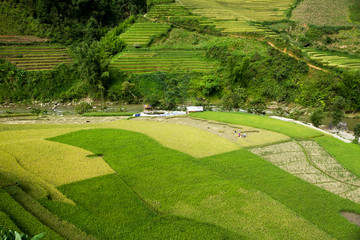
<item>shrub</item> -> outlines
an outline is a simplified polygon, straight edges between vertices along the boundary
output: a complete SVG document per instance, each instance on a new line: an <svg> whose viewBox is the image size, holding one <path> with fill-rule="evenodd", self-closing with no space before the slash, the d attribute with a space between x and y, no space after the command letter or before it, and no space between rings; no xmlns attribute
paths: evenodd
<svg viewBox="0 0 360 240"><path fill-rule="evenodd" d="M359 123L355 125L354 130L354 135L357 143L359 141L360 133L360 124Z"/></svg>
<svg viewBox="0 0 360 240"><path fill-rule="evenodd" d="M249 102L248 109L247 111L250 113L260 114L265 115L266 104L265 99L261 97L258 97L253 100Z"/></svg>
<svg viewBox="0 0 360 240"><path fill-rule="evenodd" d="M324 112L322 108L319 108L315 110L311 115L310 120L315 127L319 127L322 123L322 119L323 120L325 116Z"/></svg>
<svg viewBox="0 0 360 240"><path fill-rule="evenodd" d="M333 101L332 110L332 125L335 127L341 122L344 117L344 113L342 109L345 107L345 101L343 97L338 96L337 95Z"/></svg>
<svg viewBox="0 0 360 240"><path fill-rule="evenodd" d="M84 113L89 111L91 108L92 110L92 108L91 104L86 102L83 102L81 103L75 107L75 111L79 114L84 114Z"/></svg>

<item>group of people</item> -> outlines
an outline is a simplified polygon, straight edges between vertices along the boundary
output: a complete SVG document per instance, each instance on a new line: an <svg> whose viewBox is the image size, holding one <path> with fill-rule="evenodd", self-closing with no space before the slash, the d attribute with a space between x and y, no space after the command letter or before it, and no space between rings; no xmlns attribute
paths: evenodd
<svg viewBox="0 0 360 240"><path fill-rule="evenodd" d="M241 132L239 132L238 135L239 138L244 137L242 138L246 138L246 133L241 134ZM238 131L234 130L234 133L237 134L237 132Z"/></svg>

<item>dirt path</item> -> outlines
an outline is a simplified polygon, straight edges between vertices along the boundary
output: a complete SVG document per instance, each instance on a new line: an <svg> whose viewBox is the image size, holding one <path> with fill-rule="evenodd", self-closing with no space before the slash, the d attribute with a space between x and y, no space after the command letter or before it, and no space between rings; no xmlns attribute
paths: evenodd
<svg viewBox="0 0 360 240"><path fill-rule="evenodd" d="M266 42L272 47L277 50L299 61L300 59L291 52L286 49L282 50L277 47L272 43L270 41ZM328 72L328 71L319 67L313 65L309 63L306 63L308 66L317 70L323 71L324 72Z"/></svg>
<svg viewBox="0 0 360 240"><path fill-rule="evenodd" d="M275 46L272 42L268 41L267 40L267 44L278 51L279 51L297 60L298 61L300 61L299 57L295 56L292 52L287 50L286 48L283 50ZM264 41L264 38L249 37L237 35L229 34L228 36L232 37L241 38L251 38L255 39L259 41ZM313 65L309 63L305 63L311 68L325 72L329 72L328 71L319 67Z"/></svg>

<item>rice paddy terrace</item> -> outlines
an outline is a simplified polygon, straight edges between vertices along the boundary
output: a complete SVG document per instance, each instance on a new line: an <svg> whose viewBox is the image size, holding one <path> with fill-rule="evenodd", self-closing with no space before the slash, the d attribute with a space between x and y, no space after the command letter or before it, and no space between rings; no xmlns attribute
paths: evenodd
<svg viewBox="0 0 360 240"><path fill-rule="evenodd" d="M318 60L324 64L329 66L333 66L350 70L359 70L360 68L360 58L359 56L351 55L339 54L322 51L312 48L308 48L301 50L304 52L312 59Z"/></svg>
<svg viewBox="0 0 360 240"><path fill-rule="evenodd" d="M139 119L125 120L93 124L0 124L0 217L0 225L33 235L45 231L45 239L235 239L344 239L357 240L360 233L360 228L341 215L342 211L346 210L356 215L360 213L358 176L345 170L343 159L353 163L360 153L358 145L342 143L335 139L323 135L315 130L270 118L248 114L211 112L192 115L198 118L179 118L143 120ZM325 151L331 148L340 150L349 154L344 158L330 155ZM239 138L235 130L248 134L247 138ZM356 165L351 170L360 170Z"/></svg>
<svg viewBox="0 0 360 240"><path fill-rule="evenodd" d="M131 26L125 33L120 36L128 45L130 45L147 46L151 41L154 37L159 36L168 32L170 28L170 25L166 24L154 23L148 22L150 23L136 23Z"/></svg>
<svg viewBox="0 0 360 240"><path fill-rule="evenodd" d="M189 71L204 72L211 71L215 63L208 60L203 57L205 51L197 50L160 50L142 49L136 50L126 51L116 56L112 61L110 65L110 69L139 74L161 71L166 72L180 72Z"/></svg>
<svg viewBox="0 0 360 240"><path fill-rule="evenodd" d="M0 46L0 58L4 59L10 62L15 65L19 68L30 71L38 71L51 70L56 66L63 63L66 64L71 63L72 61L66 48L54 45L31 45L27 46L23 45L9 45L5 46Z"/></svg>
<svg viewBox="0 0 360 240"><path fill-rule="evenodd" d="M268 29L264 28L260 25L251 24L250 21L260 22L265 21L277 21L285 18L285 11L293 4L293 0L286 0L276 1L272 0L262 1L245 1L247 0L236 1L232 0L228 1L218 1L212 0L208 1L204 0L184 0L180 2L193 11L193 13L209 18L216 26L217 28L222 29L223 33L233 34L245 32L263 32L272 33Z"/></svg>

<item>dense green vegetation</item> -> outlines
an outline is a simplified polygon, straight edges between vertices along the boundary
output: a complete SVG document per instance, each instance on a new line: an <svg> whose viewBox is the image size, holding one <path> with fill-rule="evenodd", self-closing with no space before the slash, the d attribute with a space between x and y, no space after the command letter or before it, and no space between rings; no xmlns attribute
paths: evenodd
<svg viewBox="0 0 360 240"><path fill-rule="evenodd" d="M16 12L17 14L4 21L12 27L20 23L22 25L15 27L21 31L12 34L34 34L49 38L64 43L71 44L75 41L82 41L84 37L87 40L99 40L110 28L115 26L131 15L146 11L146 0L138 0L126 1L122 0L104 1L97 0L93 1L69 1L63 0L57 1L37 0L39 1L31 0L30 1L22 0L18 1L10 0L1 1L0 9L5 13L9 10L9 13ZM36 23L36 26L30 25L30 30L28 25ZM3 34L8 34L8 32L3 32Z"/></svg>
<svg viewBox="0 0 360 240"><path fill-rule="evenodd" d="M294 21L286 20L291 7L296 14L291 17L298 20L298 14L307 2L302 3L285 0L269 5L258 2L218 2L186 1L181 5L172 1L128 1L116 0L108 2L96 1L74 1L70 3L63 1L16 1L9 0L0 2L3 15L7 12L15 16L5 19L10 31L2 33L34 34L48 38L53 41L69 45L71 60L66 56L62 61L73 64L58 67L46 73L20 71L5 62L0 62L1 85L0 102L71 100L86 97L102 100L120 101L125 103L142 102L153 104L163 108L172 109L181 104L218 104L225 109L247 108L255 112L261 112L268 101L295 103L308 107L323 107L327 111L337 94L346 99L345 111L359 111L359 78L357 73L348 73L347 69L357 69L359 59L356 55L328 53L326 49L320 50L316 48L321 43L334 43L337 38L331 35L350 30L343 26L329 28L316 26L302 27ZM20 68L35 70L52 68L59 60L49 52L44 56L35 57L27 54L32 49L27 47L24 53L17 52L15 47L5 46L9 59ZM301 59L299 60L277 51L261 39L265 37L280 47L287 48ZM306 64L310 57L314 60L318 58L328 62L328 67L318 62L314 64L330 71L315 70ZM314 50L305 47L308 56L303 56L297 46L308 46L310 44ZM239 12L235 6L248 6ZM143 17L136 17L136 13L146 13ZM230 33L231 37L220 36L222 30L223 35ZM48 67L41 66L45 60ZM234 38L244 35L248 38ZM46 48L52 45L45 44Z"/></svg>

